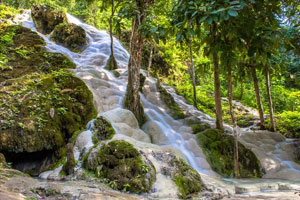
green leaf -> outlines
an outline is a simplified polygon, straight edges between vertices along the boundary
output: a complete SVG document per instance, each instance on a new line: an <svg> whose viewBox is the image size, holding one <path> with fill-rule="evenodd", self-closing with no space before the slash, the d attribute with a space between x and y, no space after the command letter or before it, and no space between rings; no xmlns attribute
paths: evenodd
<svg viewBox="0 0 300 200"><path fill-rule="evenodd" d="M233 17L234 17L238 16L238 12L237 12L234 10L230 10L232 9L228 10L227 14L228 12L228 16L229 15Z"/></svg>
<svg viewBox="0 0 300 200"><path fill-rule="evenodd" d="M206 15L202 17L199 22L200 23L204 21L208 18L208 15Z"/></svg>

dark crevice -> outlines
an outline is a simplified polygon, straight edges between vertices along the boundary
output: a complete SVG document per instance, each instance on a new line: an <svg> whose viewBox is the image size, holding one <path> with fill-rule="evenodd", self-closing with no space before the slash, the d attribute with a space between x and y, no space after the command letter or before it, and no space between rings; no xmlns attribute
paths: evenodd
<svg viewBox="0 0 300 200"><path fill-rule="evenodd" d="M7 163L11 163L11 167L18 170L29 174L32 176L37 176L42 172L48 169L49 165L51 165L55 160L55 156L54 151L48 150L44 150L30 153L26 152L17 153L11 152L4 152L6 151L0 152L5 156Z"/></svg>

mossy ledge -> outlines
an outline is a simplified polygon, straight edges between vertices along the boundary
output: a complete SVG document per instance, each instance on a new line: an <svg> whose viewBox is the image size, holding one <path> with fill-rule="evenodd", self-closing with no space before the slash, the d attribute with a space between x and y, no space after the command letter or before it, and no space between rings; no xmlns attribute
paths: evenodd
<svg viewBox="0 0 300 200"><path fill-rule="evenodd" d="M179 197L185 199L189 198L193 194L200 192L203 190L204 185L201 179L200 174L189 165L182 159L178 158L174 158L172 162L176 165L177 169L173 175L172 174L172 179L175 183L177 186L180 193Z"/></svg>
<svg viewBox="0 0 300 200"><path fill-rule="evenodd" d="M0 151L7 152L11 155L15 153L31 153L45 151L51 151L58 155L57 151L65 145L68 140L77 130L84 129L87 123L96 116L97 112L93 104L93 96L83 81L76 77L66 69L71 68L75 68L75 64L62 54L46 52L43 47L45 43L43 39L29 29L19 26L1 26L0 33L0 57L1 61L0 70L0 132Z"/></svg>
<svg viewBox="0 0 300 200"><path fill-rule="evenodd" d="M71 51L79 53L82 51L87 42L87 37L84 29L81 27L75 24L65 22L55 26L53 33L51 35L51 40L55 41L56 43L64 46L70 49Z"/></svg>
<svg viewBox="0 0 300 200"><path fill-rule="evenodd" d="M156 171L152 163L141 155L138 150L134 148L131 144L125 141L121 140L115 140L106 144L102 144L94 149L84 161L84 166L89 170L94 172L97 177L108 182L109 186L115 189L123 191L128 191L139 194L139 193L148 192L156 179Z"/></svg>
<svg viewBox="0 0 300 200"><path fill-rule="evenodd" d="M206 156L206 157L212 168L214 170L221 175L225 177L234 177L234 140L232 136L221 132L216 129L208 129L203 132L197 134L197 139L199 144L202 148ZM239 142L238 146L239 150L239 160L240 178L259 178L263 176L262 171L260 163L255 154L249 149Z"/></svg>
<svg viewBox="0 0 300 200"><path fill-rule="evenodd" d="M169 94L166 90L166 89L161 86L159 81L158 80L157 85L158 90L160 93L160 97L165 104L168 108L168 111L171 116L175 119L181 119L185 118L185 116L183 112L176 103L174 99L171 94Z"/></svg>

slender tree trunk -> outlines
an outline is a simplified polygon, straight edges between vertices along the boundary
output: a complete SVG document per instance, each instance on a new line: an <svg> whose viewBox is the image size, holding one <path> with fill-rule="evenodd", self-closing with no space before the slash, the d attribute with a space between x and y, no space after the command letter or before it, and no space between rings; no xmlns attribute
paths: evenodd
<svg viewBox="0 0 300 200"><path fill-rule="evenodd" d="M191 61L192 71L192 76L193 92L193 99L194 107L197 108L197 103L196 88L195 73L195 69L193 57L193 53L191 44L191 40L189 40L190 57Z"/></svg>
<svg viewBox="0 0 300 200"><path fill-rule="evenodd" d="M261 100L259 87L258 82L257 76L256 73L255 65L253 64L251 64L252 74L256 95L257 104L259 112L260 120L260 122L261 126L260 124L261 129L264 129L264 116L262 104Z"/></svg>
<svg viewBox="0 0 300 200"><path fill-rule="evenodd" d="M269 69L268 65L265 65L265 70L266 84L267 92L269 107L270 117L271 127L271 131L276 131L275 124L274 116L273 111L273 106L271 93L270 78Z"/></svg>
<svg viewBox="0 0 300 200"><path fill-rule="evenodd" d="M233 125L234 143L234 154L235 172L235 176L236 178L239 177L239 167L238 142L237 124L234 114L234 112L232 102L233 91L232 82L232 75L231 62L229 61L227 62L228 72L228 97L230 108L230 113Z"/></svg>
<svg viewBox="0 0 300 200"><path fill-rule="evenodd" d="M144 121L144 114L143 107L141 102L139 93L140 81L140 70L142 58L141 53L142 55L143 40L142 35L138 29L141 22L141 17L137 16L136 17L132 23L132 33L130 45L130 57L128 69L128 82L127 89L124 101L124 107L128 109L133 112L139 122L140 125L142 125Z"/></svg>
<svg viewBox="0 0 300 200"><path fill-rule="evenodd" d="M153 52L154 50L154 44L153 46L152 42L150 42L150 52L148 64L147 73L148 78L150 75L150 71L152 63Z"/></svg>
<svg viewBox="0 0 300 200"><path fill-rule="evenodd" d="M222 112L221 95L220 88L219 69L219 65L218 54L215 49L213 53L214 71L214 94L216 110L216 128L222 131L224 131L223 123L222 118ZM216 45L216 37L217 29L217 25L214 21L213 26L213 34L215 35L214 42L215 44L213 45Z"/></svg>
<svg viewBox="0 0 300 200"><path fill-rule="evenodd" d="M241 88L240 93L239 100L242 100L243 96L244 88L244 82L242 79L241 84Z"/></svg>
<svg viewBox="0 0 300 200"><path fill-rule="evenodd" d="M109 62L109 64L107 68L110 70L118 69L117 68L117 63L114 56L113 41L113 35L112 31L113 27L112 22L115 10L114 9L114 0L111 0L111 7L112 5L111 15L109 19L109 24L110 28L109 33L110 33L111 47L110 45L111 50L111 54L110 58L108 62Z"/></svg>

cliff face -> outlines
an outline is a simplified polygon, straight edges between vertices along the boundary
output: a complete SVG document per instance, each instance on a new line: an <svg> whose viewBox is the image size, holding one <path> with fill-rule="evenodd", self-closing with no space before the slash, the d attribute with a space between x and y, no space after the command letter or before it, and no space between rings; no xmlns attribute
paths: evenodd
<svg viewBox="0 0 300 200"><path fill-rule="evenodd" d="M50 157L57 153L59 149L63 147L74 132L85 127L88 121L92 119L96 114L93 102L93 97L84 82L72 75L67 69L75 68L75 64L62 54L47 52L44 48L45 42L37 33L33 32L29 29L19 26L2 25L0 31L1 62L0 73L0 137L0 151L6 155L8 162L14 161L14 164L25 159L28 152L32 157L36 152L51 154ZM39 173L41 169L38 166L21 169L34 174ZM45 165L43 169L48 168Z"/></svg>

